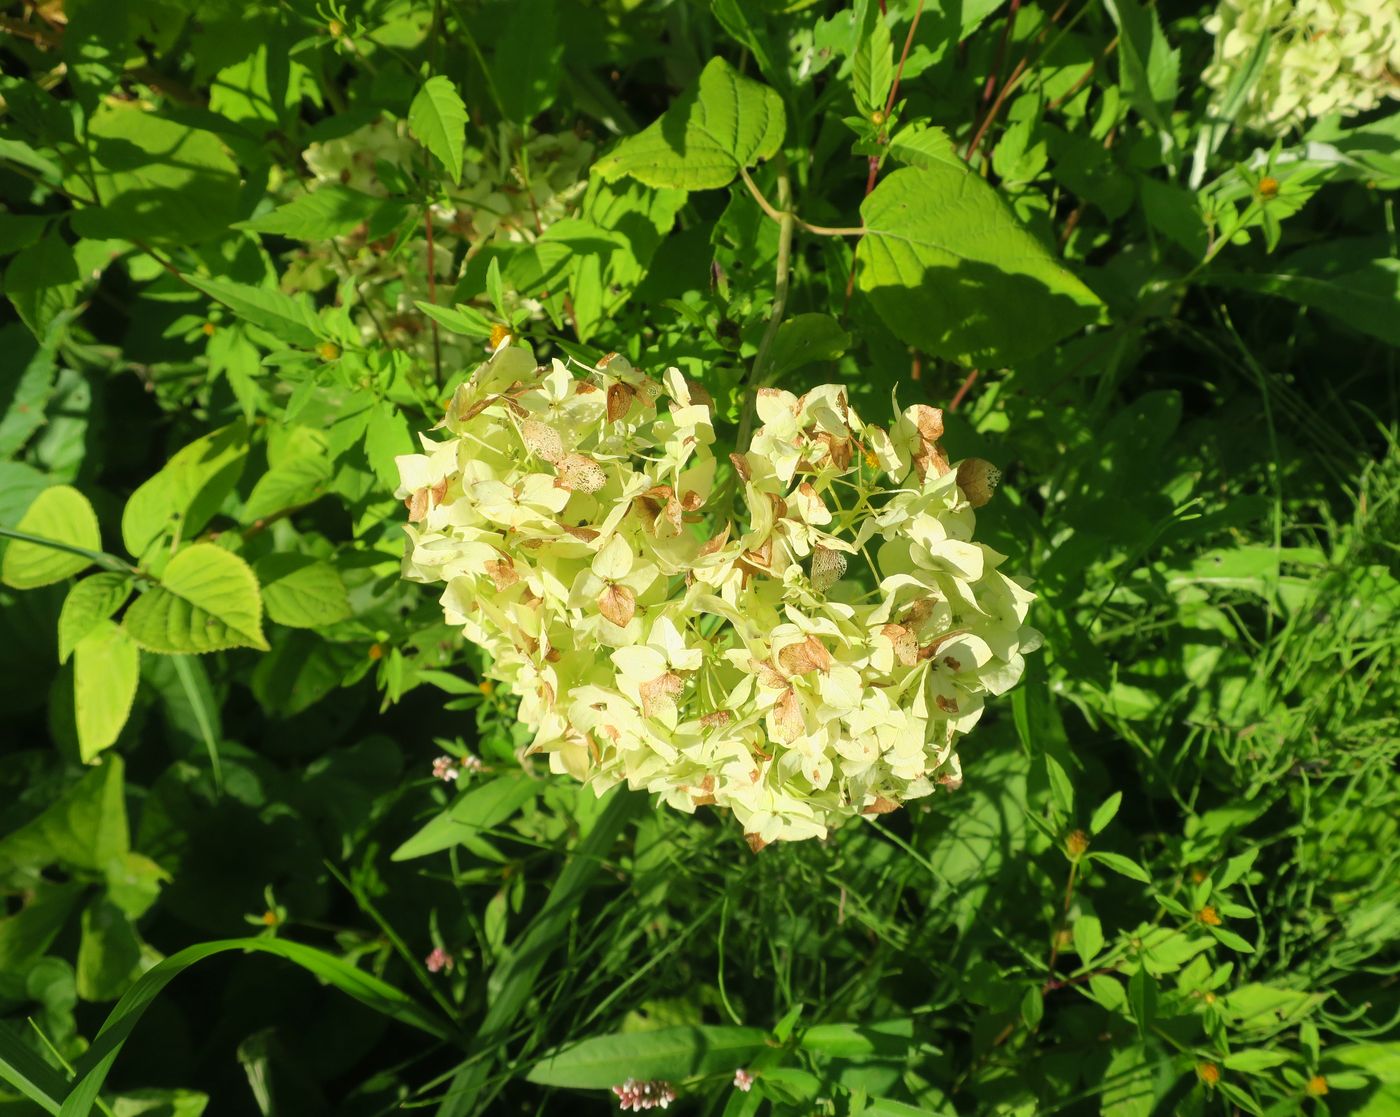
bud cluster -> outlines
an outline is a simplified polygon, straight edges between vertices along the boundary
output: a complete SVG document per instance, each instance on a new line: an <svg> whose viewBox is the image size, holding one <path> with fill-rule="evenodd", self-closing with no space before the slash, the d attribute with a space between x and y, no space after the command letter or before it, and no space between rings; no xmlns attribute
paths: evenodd
<svg viewBox="0 0 1400 1117"><path fill-rule="evenodd" d="M860 420L840 386L824 385L802 396L766 389L756 401L760 426L746 452L728 454L731 478L719 486L710 400L672 368L658 384L615 355L578 378L561 362L538 368L528 348L506 345L472 375L450 402L441 442L424 437L425 453L397 459L409 522L405 577L446 586L441 599L447 620L491 653L493 676L519 696L521 720L536 733L530 750L599 791L624 781L686 812L709 803L734 812L755 849L772 841L819 837L848 817L884 812L962 779L955 744L980 718L985 697L1015 685L1036 634L1023 623L1033 595L999 571L1005 557L973 540L974 507L989 499L996 472L975 458L953 468L940 450L941 412L925 406L908 407L889 431Z"/></svg>

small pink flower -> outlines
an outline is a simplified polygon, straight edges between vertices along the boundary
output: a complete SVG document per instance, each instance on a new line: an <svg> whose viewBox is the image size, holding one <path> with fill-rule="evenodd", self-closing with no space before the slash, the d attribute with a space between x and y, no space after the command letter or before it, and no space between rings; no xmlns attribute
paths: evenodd
<svg viewBox="0 0 1400 1117"><path fill-rule="evenodd" d="M667 1082L659 1080L641 1081L629 1078L625 1083L612 1087L612 1092L617 1096L621 1111L638 1111L654 1108L666 1109L676 1097L673 1087Z"/></svg>
<svg viewBox="0 0 1400 1117"><path fill-rule="evenodd" d="M434 974L444 971L450 972L455 964L455 959L440 946L434 948L425 959L425 964L429 972Z"/></svg>
<svg viewBox="0 0 1400 1117"><path fill-rule="evenodd" d="M444 782L452 782L458 779L460 771L454 758L444 755L433 760L432 773L435 778Z"/></svg>
<svg viewBox="0 0 1400 1117"><path fill-rule="evenodd" d="M735 1088L746 1093L751 1090L754 1080L753 1075L744 1068L739 1068L735 1071L733 1084Z"/></svg>
<svg viewBox="0 0 1400 1117"><path fill-rule="evenodd" d="M484 767L483 763L480 758L469 753L460 758L459 762L462 770L473 773L477 773L482 771Z"/></svg>

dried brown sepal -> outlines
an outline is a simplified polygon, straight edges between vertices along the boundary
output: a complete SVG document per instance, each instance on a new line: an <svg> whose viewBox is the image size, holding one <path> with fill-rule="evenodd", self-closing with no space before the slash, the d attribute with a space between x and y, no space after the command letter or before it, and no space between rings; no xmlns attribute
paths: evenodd
<svg viewBox="0 0 1400 1117"><path fill-rule="evenodd" d="M775 729L775 736L784 743L790 743L805 733L805 724L800 703L793 688L788 687L780 697L773 709Z"/></svg>
<svg viewBox="0 0 1400 1117"><path fill-rule="evenodd" d="M520 577L513 564L509 559L488 560L484 565L485 572L498 591L504 590L519 581Z"/></svg>
<svg viewBox="0 0 1400 1117"><path fill-rule="evenodd" d="M760 685L773 689L787 688L788 684L786 677L770 663L765 661L751 660L750 667L757 675Z"/></svg>
<svg viewBox="0 0 1400 1117"><path fill-rule="evenodd" d="M616 422L622 420L627 414L637 393L628 385L621 382L616 382L607 388L607 418L609 422Z"/></svg>
<svg viewBox="0 0 1400 1117"><path fill-rule="evenodd" d="M904 666L909 667L916 665L919 659L919 649L913 631L905 626L897 624L885 624L880 632L891 641L896 659Z"/></svg>
<svg viewBox="0 0 1400 1117"><path fill-rule="evenodd" d="M903 806L900 802L881 796L877 796L874 802L863 807L861 813L867 815L881 815L891 813Z"/></svg>
<svg viewBox="0 0 1400 1117"><path fill-rule="evenodd" d="M672 672L668 672L638 686L644 715L652 718L667 707L674 708L676 698L682 691L684 683L680 676Z"/></svg>
<svg viewBox="0 0 1400 1117"><path fill-rule="evenodd" d="M749 847L754 854L761 852L769 843L764 840L758 833L745 833L745 839Z"/></svg>
<svg viewBox="0 0 1400 1117"><path fill-rule="evenodd" d="M833 663L831 654L817 637L808 634L803 642L786 646L778 654L778 661L783 670L790 675L804 675L814 671L829 672Z"/></svg>
<svg viewBox="0 0 1400 1117"><path fill-rule="evenodd" d="M825 592L843 576L847 568L847 559L844 553L817 544L813 549L811 564L811 581L814 589L819 592Z"/></svg>
<svg viewBox="0 0 1400 1117"><path fill-rule="evenodd" d="M587 455L576 453L568 453L559 458L555 465L557 472L556 485L572 491L587 493L593 493L603 488L607 480L606 473L600 464Z"/></svg>
<svg viewBox="0 0 1400 1117"><path fill-rule="evenodd" d="M404 502L408 510L408 519L410 523L421 522L426 518L429 506L429 498L428 489L424 487L414 491Z"/></svg>
<svg viewBox="0 0 1400 1117"><path fill-rule="evenodd" d="M718 728L726 725L732 720L732 716L730 712L726 710L717 710L705 715L699 719L703 728Z"/></svg>
<svg viewBox="0 0 1400 1117"><path fill-rule="evenodd" d="M557 463L562 457L564 453L561 439L557 431L545 424L535 420L525 420L521 426L522 440L527 450L537 457L552 464Z"/></svg>
<svg viewBox="0 0 1400 1117"><path fill-rule="evenodd" d="M732 528L732 523L727 523L722 531L709 539L701 547L698 553L698 557L705 557L721 550L727 542Z"/></svg>
<svg viewBox="0 0 1400 1117"><path fill-rule="evenodd" d="M780 397L785 394L783 390L769 387L763 387L758 389L757 398L775 398ZM801 402L795 399L792 404L789 405L789 409L796 415Z"/></svg>
<svg viewBox="0 0 1400 1117"><path fill-rule="evenodd" d="M636 601L635 594L628 586L613 584L606 587L598 600L599 611L603 617L618 627L626 627L636 614Z"/></svg>
<svg viewBox="0 0 1400 1117"><path fill-rule="evenodd" d="M981 458L969 458L960 463L957 470L957 483L964 493L972 507L979 508L986 505L993 496L1001 477L1001 471L991 463Z"/></svg>
<svg viewBox="0 0 1400 1117"><path fill-rule="evenodd" d="M747 482L751 480L752 474L746 455L738 453L730 453L729 458L732 465L736 472L743 481Z"/></svg>
<svg viewBox="0 0 1400 1117"><path fill-rule="evenodd" d="M913 420L922 440L926 442L935 442L944 435L943 414L941 410L927 405L918 404L913 406L908 410L913 413Z"/></svg>

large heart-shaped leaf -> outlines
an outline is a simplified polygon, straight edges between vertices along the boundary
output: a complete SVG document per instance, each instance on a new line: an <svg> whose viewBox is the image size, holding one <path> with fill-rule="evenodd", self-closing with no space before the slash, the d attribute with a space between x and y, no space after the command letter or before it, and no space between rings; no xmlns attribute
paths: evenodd
<svg viewBox="0 0 1400 1117"><path fill-rule="evenodd" d="M238 647L268 650L262 631L262 604L256 576L242 559L212 543L197 543L176 554L165 568L160 581L130 606L123 620L124 627L140 647L153 652L171 654L200 653Z"/></svg>

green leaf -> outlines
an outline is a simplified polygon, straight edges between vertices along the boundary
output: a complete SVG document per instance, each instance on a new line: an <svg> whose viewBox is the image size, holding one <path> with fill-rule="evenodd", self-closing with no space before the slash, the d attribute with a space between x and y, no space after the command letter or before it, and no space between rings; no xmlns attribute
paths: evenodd
<svg viewBox="0 0 1400 1117"><path fill-rule="evenodd" d="M1373 245L1378 254L1367 260L1364 247L1330 242L1319 249L1308 249L1290 255L1269 271L1249 273L1208 273L1208 282L1221 287L1260 292L1319 310L1349 327L1400 348L1400 260L1387 255L1382 243ZM1368 247L1373 243L1365 240L1361 244Z"/></svg>
<svg viewBox="0 0 1400 1117"><path fill-rule="evenodd" d="M1102 832L1117 814L1122 798L1122 792L1114 792L1093 813L1090 823L1090 833L1096 835Z"/></svg>
<svg viewBox="0 0 1400 1117"><path fill-rule="evenodd" d="M862 1059L874 1057L896 1058L901 1056L911 1048L913 1033L913 1020L906 1018L895 1018L866 1025L844 1024L817 1024L802 1031L799 1043L800 1048L833 1058Z"/></svg>
<svg viewBox="0 0 1400 1117"><path fill-rule="evenodd" d="M126 612L122 625L143 650L169 654L201 653L238 647L268 650L262 631L262 606L257 579L244 560L212 543L196 543L177 553L164 570L159 585L146 590Z"/></svg>
<svg viewBox="0 0 1400 1117"><path fill-rule="evenodd" d="M260 233L276 234L304 240L323 241L345 234L371 218L385 206L402 205L337 183L328 183L254 219L238 223L233 227Z"/></svg>
<svg viewBox="0 0 1400 1117"><path fill-rule="evenodd" d="M317 314L305 296L294 298L274 289L251 286L218 277L205 277L186 275L186 282L229 308L242 319L266 331L274 337L291 345L303 347L314 347L323 333Z"/></svg>
<svg viewBox="0 0 1400 1117"><path fill-rule="evenodd" d="M39 172L48 182L57 183L62 177L62 171L57 165L34 149L31 145L22 141L0 136L0 159L13 162Z"/></svg>
<svg viewBox="0 0 1400 1117"><path fill-rule="evenodd" d="M1145 1037L1156 1018L1157 1004L1157 983L1145 966L1139 966L1129 980L1128 995L1133 1017L1138 1025L1140 1034Z"/></svg>
<svg viewBox="0 0 1400 1117"><path fill-rule="evenodd" d="M455 184L460 184L465 150L465 128L468 117L465 105L452 82L441 75L429 78L414 98L409 110L408 121L413 134L445 168Z"/></svg>
<svg viewBox="0 0 1400 1117"><path fill-rule="evenodd" d="M469 306L459 305L450 309L438 306L422 301L416 301L415 306L426 315L451 332L467 336L489 338L493 328L492 323L482 314Z"/></svg>
<svg viewBox="0 0 1400 1117"><path fill-rule="evenodd" d="M1134 107L1157 131L1164 144L1172 144L1170 115L1177 95L1179 52L1171 48L1162 30L1155 8L1144 7L1135 0L1103 0L1119 31L1118 58L1122 87Z"/></svg>
<svg viewBox="0 0 1400 1117"><path fill-rule="evenodd" d="M774 378L811 363L835 360L847 351L851 343L851 337L830 315L815 313L803 313L785 319L780 326L770 351L767 375Z"/></svg>
<svg viewBox="0 0 1400 1117"><path fill-rule="evenodd" d="M1255 947L1240 935L1221 927L1209 926L1206 930L1221 944L1239 953L1251 954L1255 953Z"/></svg>
<svg viewBox="0 0 1400 1117"><path fill-rule="evenodd" d="M1086 913L1078 916L1075 920L1072 931L1075 949L1082 963L1087 965L1102 949L1105 942L1100 921L1096 916Z"/></svg>
<svg viewBox="0 0 1400 1117"><path fill-rule="evenodd" d="M40 880L21 899L22 906L14 914L0 918L0 974L16 974L24 972L43 955L66 924L69 916L89 888L82 881L70 881L58 884Z"/></svg>
<svg viewBox="0 0 1400 1117"><path fill-rule="evenodd" d="M941 165L966 174L968 167L957 153L952 140L942 128L913 124L904 128L891 139L888 148L890 157L909 166L931 169Z"/></svg>
<svg viewBox="0 0 1400 1117"><path fill-rule="evenodd" d="M1074 809L1074 793L1073 786L1065 769L1056 758L1046 752L1043 757L1052 796L1057 810L1062 817L1071 817Z"/></svg>
<svg viewBox="0 0 1400 1117"><path fill-rule="evenodd" d="M1020 1014L1026 1028L1033 1031L1044 1017L1044 1005L1043 996L1039 985L1030 985L1023 996L1020 1007Z"/></svg>
<svg viewBox="0 0 1400 1117"><path fill-rule="evenodd" d="M61 485L45 489L37 496L17 525L15 530L77 550L68 550L20 540L12 540L6 549L0 569L0 580L15 589L32 589L61 581L82 571L92 564L94 557L79 552L98 553L101 546L100 530L94 510L85 496L71 486Z"/></svg>
<svg viewBox="0 0 1400 1117"><path fill-rule="evenodd" d="M554 0L513 0L503 32L497 40L492 65L495 86L504 115L515 124L527 125L553 103L561 73L563 55Z"/></svg>
<svg viewBox="0 0 1400 1117"><path fill-rule="evenodd" d="M852 89L857 111L868 119L875 110L883 113L893 81L894 70L892 41L888 25L881 14L873 13L869 29L861 38L852 61Z"/></svg>
<svg viewBox="0 0 1400 1117"><path fill-rule="evenodd" d="M50 1114L59 1114L63 1097L68 1093L68 1085L62 1076L21 1040L7 1021L0 1020L0 1078Z"/></svg>
<svg viewBox="0 0 1400 1117"><path fill-rule="evenodd" d="M1093 852L1088 855L1089 859L1102 864L1114 872L1134 880L1144 883L1150 883L1150 877L1144 869L1130 858L1118 854Z"/></svg>
<svg viewBox="0 0 1400 1117"><path fill-rule="evenodd" d="M899 169L884 179L860 207L867 231L857 249L860 284L882 319L900 339L931 354L981 367L1010 365L1028 359L1096 317L1101 302L1021 225L981 177L945 164Z"/></svg>
<svg viewBox="0 0 1400 1117"><path fill-rule="evenodd" d="M89 771L39 816L0 840L0 863L13 868L40 868L59 863L82 869L104 871L114 860L124 857L130 848L124 794L122 758L116 754L108 754L101 766Z"/></svg>
<svg viewBox="0 0 1400 1117"><path fill-rule="evenodd" d="M130 713L139 682L139 650L126 631L109 619L101 619L75 644L74 651L74 699L80 758L87 764L116 741Z"/></svg>
<svg viewBox="0 0 1400 1117"><path fill-rule="evenodd" d="M20 325L12 323L0 329L0 352L6 353L6 361L0 367L0 459L15 456L47 421L46 410L55 394L58 369L56 344L52 341L41 345ZM51 332L59 332L51 326Z"/></svg>
<svg viewBox="0 0 1400 1117"><path fill-rule="evenodd" d="M704 67L698 86L679 97L662 117L640 133L624 140L594 165L594 171L610 182L627 174L650 186L698 189L723 187L733 181L740 170L777 154L785 133L785 115L781 98L774 90L741 75L723 58L714 58Z"/></svg>
<svg viewBox="0 0 1400 1117"><path fill-rule="evenodd" d="M64 187L80 198L89 198L94 185L97 191L96 204L78 209L71 218L73 226L82 236L98 239L138 240L160 245L181 246L222 235L239 216L242 189L239 168L213 133L162 118L136 101L106 102L94 113L86 126L90 152L90 175L72 175Z"/></svg>
<svg viewBox="0 0 1400 1117"><path fill-rule="evenodd" d="M539 781L523 776L498 776L457 796L446 810L430 821L395 850L391 859L395 861L409 860L445 850L471 838L479 837L510 819L528 802L544 790Z"/></svg>
<svg viewBox="0 0 1400 1117"><path fill-rule="evenodd" d="M73 248L56 235L49 235L19 252L9 263L4 274L4 290L25 325L42 341L55 317L63 311L73 306L82 283Z"/></svg>
<svg viewBox="0 0 1400 1117"><path fill-rule="evenodd" d="M130 1033L162 989L189 966L217 954L230 951L264 952L292 961L316 977L382 1014L439 1039L448 1039L450 1030L401 991L341 959L311 947L284 939L249 938L214 941L192 946L169 957L142 975L114 1007L92 1044L76 1065L77 1079L61 1106L60 1117L89 1117L106 1078Z"/></svg>
<svg viewBox="0 0 1400 1117"><path fill-rule="evenodd" d="M131 581L128 576L117 572L99 572L75 584L65 598L58 620L59 662L65 663L76 645L103 621L109 619L125 602L131 593Z"/></svg>
<svg viewBox="0 0 1400 1117"><path fill-rule="evenodd" d="M1222 1061L1226 1068L1246 1074L1258 1074L1289 1062L1294 1057L1286 1052L1264 1049L1246 1049L1226 1055Z"/></svg>
<svg viewBox="0 0 1400 1117"><path fill-rule="evenodd" d="M248 429L243 420L204 435L178 450L160 471L137 488L125 506L122 519L123 543L133 556L143 559L151 545L167 534L180 538L189 538L202 529L218 510L241 476L248 451Z"/></svg>
<svg viewBox="0 0 1400 1117"><path fill-rule="evenodd" d="M766 1049L767 1033L760 1029L743 1027L677 1027L588 1038L548 1054L526 1075L529 1081L541 1085L582 1089L605 1089L629 1078L678 1080L695 1075L731 1073L735 1067L746 1065Z"/></svg>
<svg viewBox="0 0 1400 1117"><path fill-rule="evenodd" d="M104 897L95 900L84 909L81 924L81 937L77 954L76 979L78 995L88 1001L113 1001L126 990L137 975L141 960L141 943L130 922L120 908Z"/></svg>
<svg viewBox="0 0 1400 1117"><path fill-rule="evenodd" d="M295 455L273 466L257 480L243 508L241 522L251 524L290 509L296 509L314 502L325 492L332 473L331 463L323 454L309 453Z"/></svg>
<svg viewBox="0 0 1400 1117"><path fill-rule="evenodd" d="M269 619L277 623L293 627L312 628L333 624L352 616L345 586L337 570L328 563L303 555L292 553L274 553L263 558L255 565L255 572L262 587L262 595Z"/></svg>

